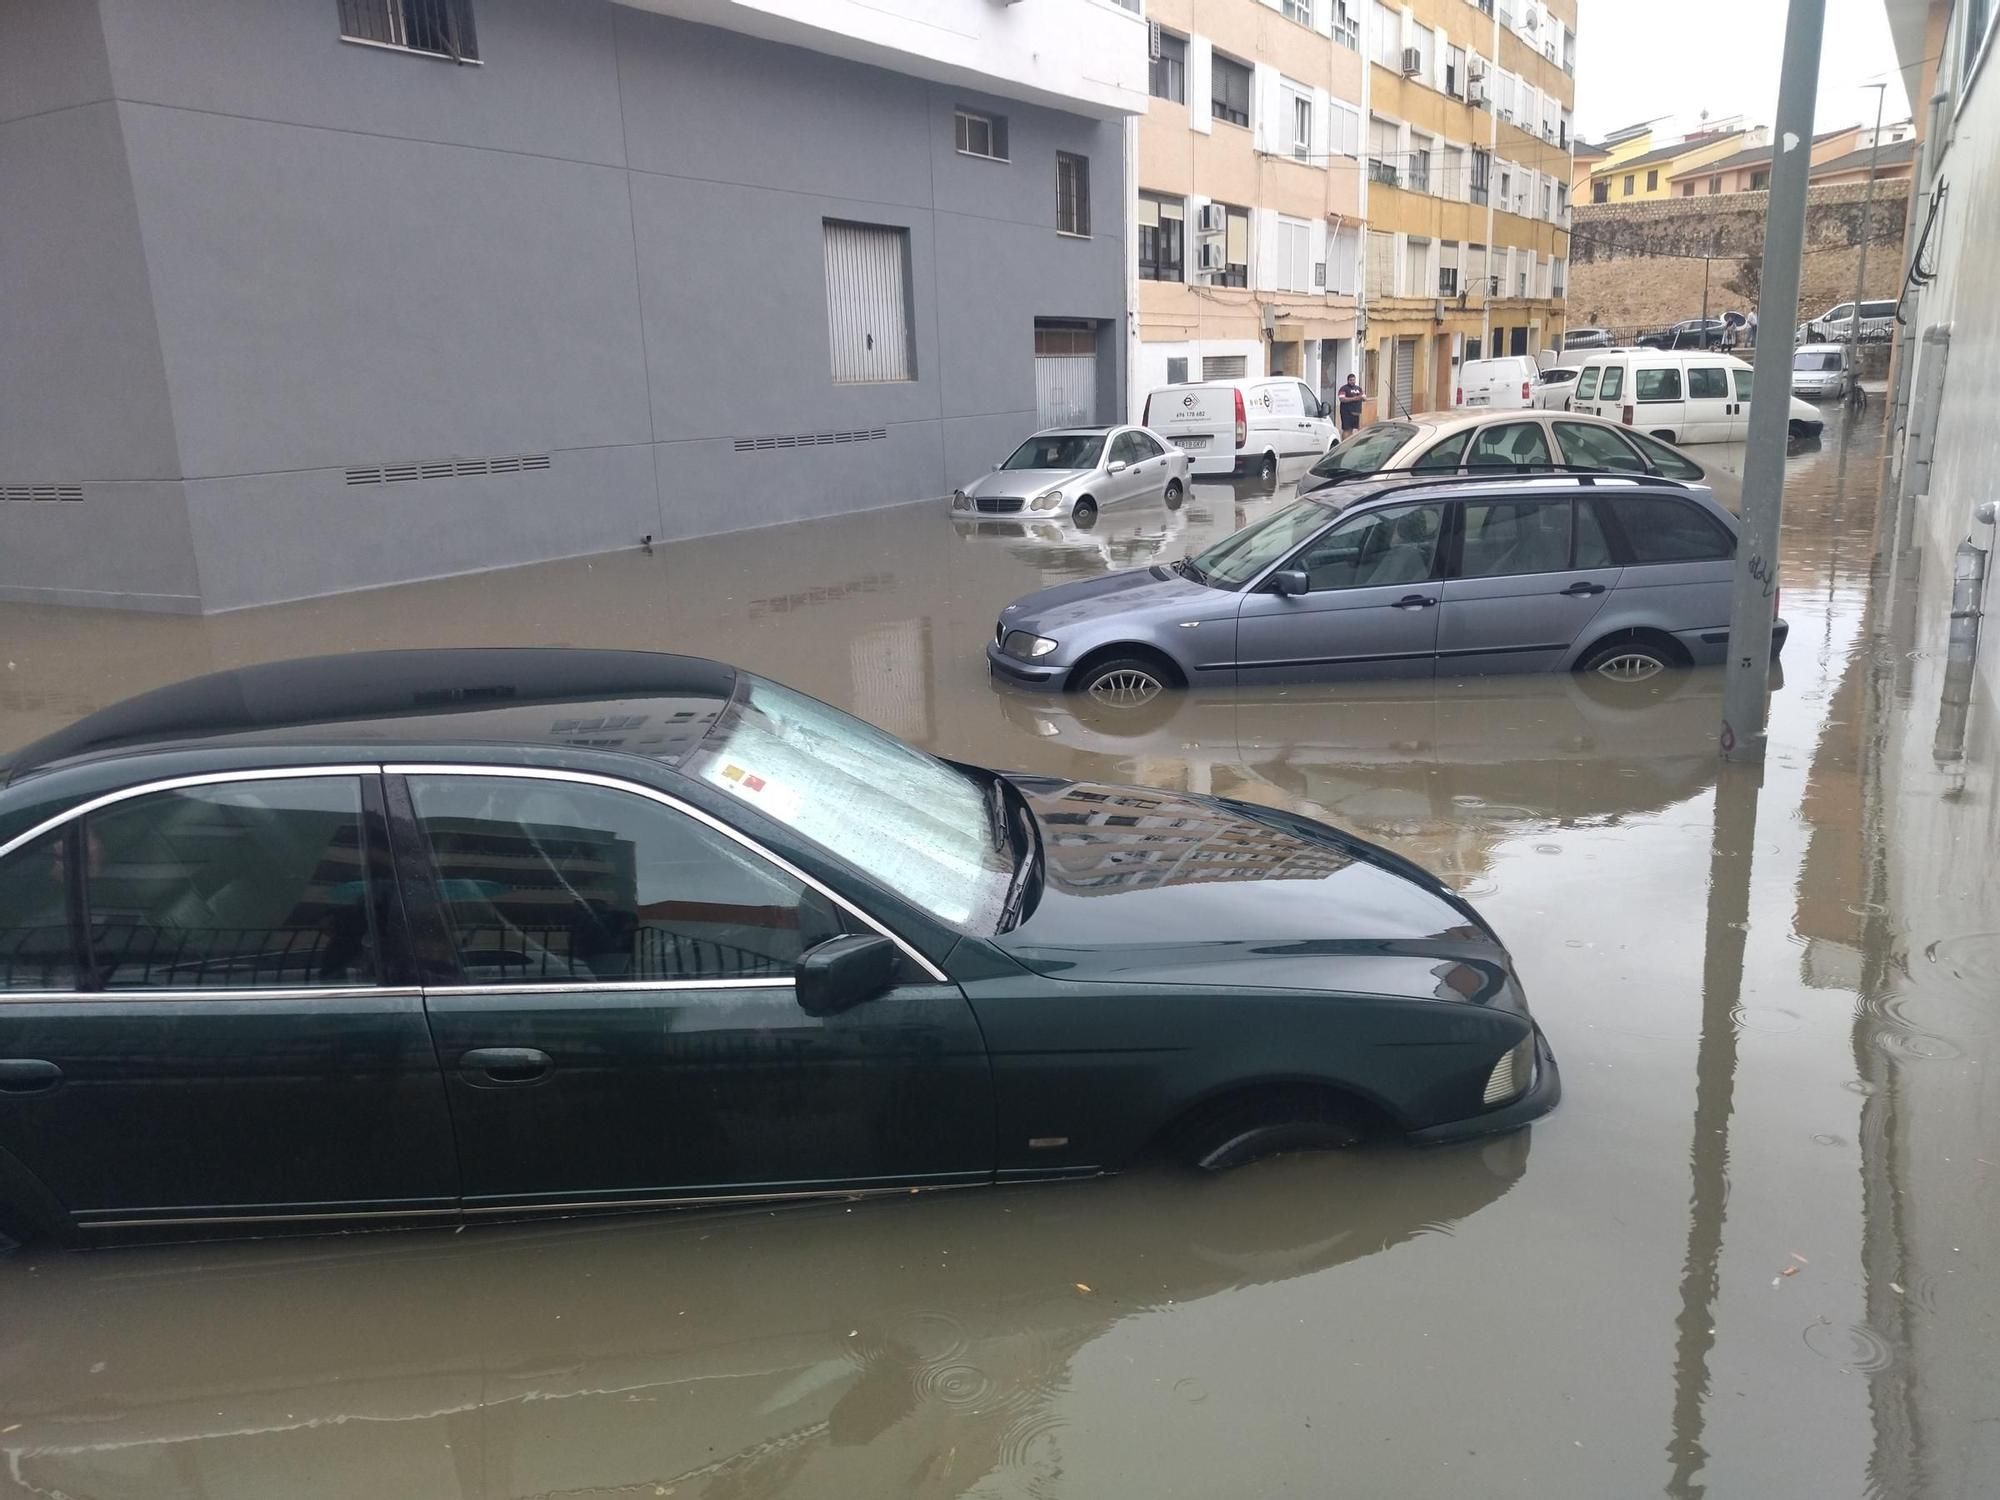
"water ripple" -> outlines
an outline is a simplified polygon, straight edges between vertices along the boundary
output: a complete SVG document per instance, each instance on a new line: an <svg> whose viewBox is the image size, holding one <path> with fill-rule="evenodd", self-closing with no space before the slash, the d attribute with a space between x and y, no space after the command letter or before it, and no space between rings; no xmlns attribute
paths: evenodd
<svg viewBox="0 0 2000 1500"><path fill-rule="evenodd" d="M1863 1373L1872 1373L1886 1369L1895 1362L1895 1350L1883 1336L1865 1324L1839 1325L1822 1320L1807 1325L1803 1333L1804 1343L1816 1354L1843 1369Z"/></svg>

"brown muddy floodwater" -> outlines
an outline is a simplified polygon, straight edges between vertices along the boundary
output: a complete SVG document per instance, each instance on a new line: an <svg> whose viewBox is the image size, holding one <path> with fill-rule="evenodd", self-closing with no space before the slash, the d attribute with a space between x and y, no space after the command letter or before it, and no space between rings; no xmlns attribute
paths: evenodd
<svg viewBox="0 0 2000 1500"><path fill-rule="evenodd" d="M1947 578L1898 554L1875 410L1790 460L1782 609L1793 625L1763 773L1718 770L1719 680L1679 676L1660 692L1607 701L1570 678L1396 684L1172 701L1135 724L990 686L980 653L999 606L1043 582L1180 555L1275 505L1274 495L1200 486L1182 510L1111 512L1094 530L953 522L936 504L197 621L0 606L0 744L24 742L128 693L199 672L285 655L425 643L599 644L709 653L785 679L940 752L1015 768L1210 790L1304 810L1419 859L1473 897L1507 939L1566 1076L1562 1107L1529 1131L1470 1147L1283 1159L1208 1181L1153 1168L1102 1181L797 1208L83 1253L23 1251L0 1263L0 1495L162 1500L579 1496L1138 1496L1974 1496L2000 1492L2000 1094L1994 1072L2000 950L1995 714L1983 703L1938 739Z"/></svg>

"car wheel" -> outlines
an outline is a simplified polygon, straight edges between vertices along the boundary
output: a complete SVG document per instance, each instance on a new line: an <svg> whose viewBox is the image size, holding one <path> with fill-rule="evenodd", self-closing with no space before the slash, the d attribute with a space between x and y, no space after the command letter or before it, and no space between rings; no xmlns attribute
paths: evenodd
<svg viewBox="0 0 2000 1500"><path fill-rule="evenodd" d="M1177 478L1172 478L1167 483L1164 494L1165 505L1170 509L1178 509L1184 499L1184 487L1182 481Z"/></svg>
<svg viewBox="0 0 2000 1500"><path fill-rule="evenodd" d="M1128 712L1146 707L1162 697L1172 686L1167 673L1158 662L1137 655L1108 658L1089 666L1073 683L1074 689L1101 707Z"/></svg>
<svg viewBox="0 0 2000 1500"><path fill-rule="evenodd" d="M1272 452L1266 452L1263 456L1258 469L1258 477L1262 482L1270 483L1276 480L1278 469L1278 463L1277 456Z"/></svg>
<svg viewBox="0 0 2000 1500"><path fill-rule="evenodd" d="M1273 1154L1311 1150L1342 1149L1359 1143L1365 1134L1356 1115L1334 1097L1309 1088L1286 1088L1242 1094L1197 1111L1172 1132L1172 1145L1185 1164L1200 1171L1221 1172Z"/></svg>
<svg viewBox="0 0 2000 1500"><path fill-rule="evenodd" d="M1080 528L1089 529L1094 525L1098 515L1098 507L1092 498L1085 496L1076 501L1072 514L1072 519Z"/></svg>
<svg viewBox="0 0 2000 1500"><path fill-rule="evenodd" d="M1592 650L1577 667L1579 672L1613 682L1626 683L1644 682L1657 677L1678 664L1665 646L1644 640L1609 642Z"/></svg>

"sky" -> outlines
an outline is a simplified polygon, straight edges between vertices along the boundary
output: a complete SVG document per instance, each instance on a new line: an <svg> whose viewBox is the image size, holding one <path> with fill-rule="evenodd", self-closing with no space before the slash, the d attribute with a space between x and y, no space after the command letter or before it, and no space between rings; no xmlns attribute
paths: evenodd
<svg viewBox="0 0 2000 1500"><path fill-rule="evenodd" d="M1595 142L1611 129L1666 115L1667 139L1698 126L1702 109L1715 121L1740 114L1750 125L1771 125L1775 115L1787 4L1780 0L1579 0L1575 124L1580 137ZM1886 80L1885 124L1910 117L1882 0L1827 0L1815 118L1815 132L1874 121L1875 90L1862 85Z"/></svg>

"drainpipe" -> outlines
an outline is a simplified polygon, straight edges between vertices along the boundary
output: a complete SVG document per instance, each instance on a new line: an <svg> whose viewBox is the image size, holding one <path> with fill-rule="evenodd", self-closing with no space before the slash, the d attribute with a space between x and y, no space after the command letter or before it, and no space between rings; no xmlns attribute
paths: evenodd
<svg viewBox="0 0 2000 1500"><path fill-rule="evenodd" d="M1482 304L1482 325L1481 358L1494 358L1491 333L1491 302L1493 298L1493 264L1495 256L1495 232L1494 178L1497 168L1498 114L1492 99L1493 91L1490 78L1486 105L1489 115L1489 172L1486 226L1486 265L1488 285ZM1496 73L1499 69L1500 36L1499 7L1497 3L1493 8L1493 17L1489 73Z"/></svg>
<svg viewBox="0 0 2000 1500"><path fill-rule="evenodd" d="M1125 370L1122 384L1127 406L1126 421L1138 423L1143 397L1138 365L1142 357L1137 262L1137 166L1139 115L1126 115L1122 135L1124 176L1123 183L1125 246ZM1183 234L1183 265L1186 258L1186 238Z"/></svg>
<svg viewBox="0 0 2000 1500"><path fill-rule="evenodd" d="M1975 545L1969 535L1957 549L1954 562L1954 582L1946 658L1938 724L1933 743L1933 760L1942 766L1962 760L1973 687L1973 677L1983 612L1982 607L1989 551ZM1991 500L1977 507L1976 518L1991 527L1999 509Z"/></svg>

